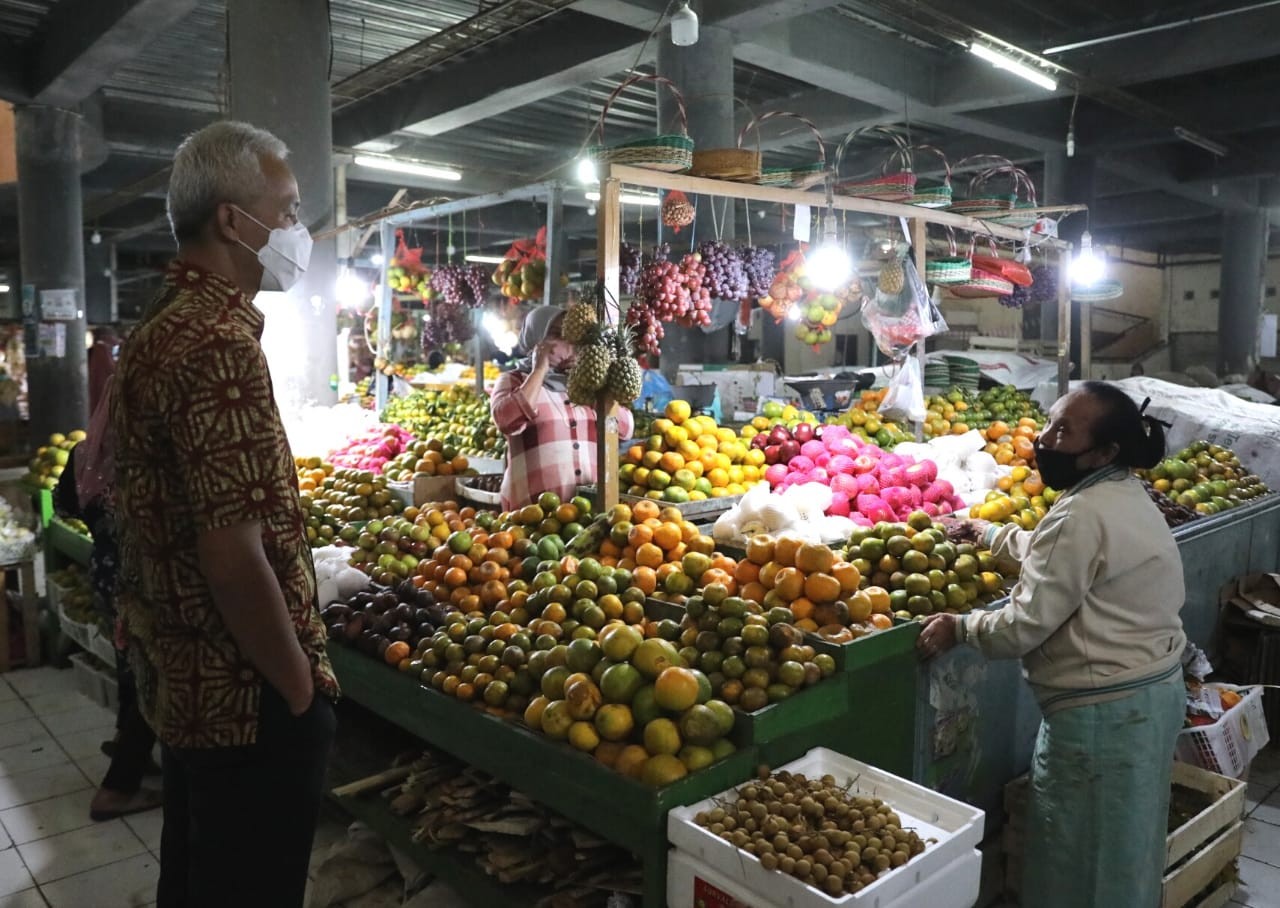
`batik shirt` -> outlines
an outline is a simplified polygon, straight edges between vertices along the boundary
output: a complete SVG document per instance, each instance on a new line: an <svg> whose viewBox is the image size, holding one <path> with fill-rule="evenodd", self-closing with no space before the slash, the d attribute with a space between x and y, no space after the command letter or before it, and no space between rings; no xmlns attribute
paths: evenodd
<svg viewBox="0 0 1280 908"><path fill-rule="evenodd" d="M298 496L294 462L274 399L268 367L259 342L265 319L247 295L225 278L181 262L173 262L151 316L129 339L117 370L112 419L116 440L115 473L121 560L117 602L133 658L142 710L162 741L175 748L243 746L255 742L262 677L244 657L221 618L197 559L198 534L251 521L260 525L263 545L320 693L337 694L337 686L325 650L325 632L316 607L316 581Z"/></svg>

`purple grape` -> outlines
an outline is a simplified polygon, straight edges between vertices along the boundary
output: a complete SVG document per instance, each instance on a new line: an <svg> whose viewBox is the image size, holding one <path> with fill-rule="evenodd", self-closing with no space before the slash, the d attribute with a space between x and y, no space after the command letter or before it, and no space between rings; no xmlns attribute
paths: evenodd
<svg viewBox="0 0 1280 908"><path fill-rule="evenodd" d="M739 248L738 252L748 283L747 297L754 299L759 299L768 295L776 274L774 253L768 248L745 246Z"/></svg>
<svg viewBox="0 0 1280 908"><path fill-rule="evenodd" d="M638 286L644 257L640 248L625 242L621 244L620 255L620 291L625 295L634 295Z"/></svg>
<svg viewBox="0 0 1280 908"><path fill-rule="evenodd" d="M446 264L436 268L431 277L431 287L441 296L442 300L455 306L474 308L478 307L484 303L489 289L489 272L481 265L458 265Z"/></svg>
<svg viewBox="0 0 1280 908"><path fill-rule="evenodd" d="M748 296L749 282L740 257L736 250L723 243L716 241L704 241L699 245L698 250L706 270L710 294L714 298L725 300L739 300Z"/></svg>

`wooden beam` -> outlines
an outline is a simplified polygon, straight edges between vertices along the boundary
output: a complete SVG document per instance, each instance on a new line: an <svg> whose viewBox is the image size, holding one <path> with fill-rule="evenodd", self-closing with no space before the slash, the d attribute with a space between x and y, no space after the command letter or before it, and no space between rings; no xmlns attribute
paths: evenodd
<svg viewBox="0 0 1280 908"><path fill-rule="evenodd" d="M600 183L601 196L598 205L598 274L603 282L606 310L606 322L616 325L620 319L619 296L621 228L621 180L608 174ZM601 401L597 413L597 508L603 513L619 502L619 456L618 409L616 402L610 401L607 405Z"/></svg>

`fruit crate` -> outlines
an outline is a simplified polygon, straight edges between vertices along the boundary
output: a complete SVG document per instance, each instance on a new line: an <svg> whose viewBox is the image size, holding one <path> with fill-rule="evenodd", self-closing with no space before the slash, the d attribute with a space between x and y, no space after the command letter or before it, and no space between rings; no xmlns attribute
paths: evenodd
<svg viewBox="0 0 1280 908"><path fill-rule="evenodd" d="M1260 686L1247 687L1224 684L1214 684L1209 686L1238 692L1244 698L1210 725L1182 729L1178 734L1175 753L1177 760L1192 764L1208 771L1239 778L1246 772L1252 759L1270 740L1262 700L1264 688Z"/></svg>
<svg viewBox="0 0 1280 908"><path fill-rule="evenodd" d="M51 548L68 559L84 567L88 566L92 550L92 540L72 529L55 516L46 528L45 535L46 559Z"/></svg>
<svg viewBox="0 0 1280 908"><path fill-rule="evenodd" d="M748 889L741 881L730 877L674 848L668 857L668 906L674 908L784 908L766 901L761 895ZM976 849L957 859L933 876L924 880L899 898L880 904L877 908L971 908L973 902L970 893L978 891L982 867L982 854Z"/></svg>
<svg viewBox="0 0 1280 908"><path fill-rule="evenodd" d="M1205 770L1187 763L1173 762L1172 785L1201 793L1208 803L1204 808L1167 834L1165 872L1163 879L1161 908L1218 908L1229 901L1236 885L1233 880L1217 886L1201 897L1228 866L1238 858L1242 850L1246 784L1242 781ZM1025 830L1025 812L1030 791L1029 777L1025 775L1009 783L1005 788L1004 803L1007 819L1002 832L1002 840L1006 861L1006 892L1016 897L1020 893Z"/></svg>
<svg viewBox="0 0 1280 908"><path fill-rule="evenodd" d="M335 642L327 648L345 698L555 809L600 836L637 854L645 869L645 908L657 908L665 904L666 815L671 808L690 803L738 784L752 775L759 760L755 747L747 747L714 764L658 790L621 775L566 745L533 732L515 720L463 702L421 685L416 678Z"/></svg>
<svg viewBox="0 0 1280 908"><path fill-rule="evenodd" d="M114 673L100 667L88 653L73 653L69 658L72 663L78 690L99 705L114 710L118 707L118 683Z"/></svg>
<svg viewBox="0 0 1280 908"><path fill-rule="evenodd" d="M816 748L797 760L777 768L816 779L828 773L858 796L881 798L901 817L903 828L912 827L923 839L937 839L924 852L860 891L835 898L778 871L766 871L757 859L696 824L693 819L699 812L714 809L718 802L734 794L731 789L693 805L673 809L668 818L668 838L676 848L740 883L763 899L765 904L798 908L813 905L867 906L874 908L892 904L917 886L946 872L947 868L977 848L983 838L984 812L911 782L825 748ZM961 890L953 879L946 888L958 897L957 904L973 904L979 895L976 877L968 890Z"/></svg>
<svg viewBox="0 0 1280 908"><path fill-rule="evenodd" d="M64 602L67 591L55 581L48 580L46 586L46 593L50 607L57 616L61 633L84 650L88 651L90 647L90 636L97 631L93 625L74 620L66 612Z"/></svg>

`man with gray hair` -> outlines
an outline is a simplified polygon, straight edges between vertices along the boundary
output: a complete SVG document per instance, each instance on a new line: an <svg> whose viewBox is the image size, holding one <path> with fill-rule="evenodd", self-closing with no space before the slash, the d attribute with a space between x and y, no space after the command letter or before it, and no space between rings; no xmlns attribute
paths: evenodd
<svg viewBox="0 0 1280 908"><path fill-rule="evenodd" d="M115 472L120 534L119 612L134 663L140 707L162 742L165 793L158 908L302 908L310 853L335 726L332 699L337 693L316 601L316 582L299 502L293 458L279 417L260 340L265 318L252 302L259 290L287 291L307 268L312 239L298 217L300 201L283 142L245 123L219 122L187 138L175 155L168 196L168 213L179 251L162 289L128 343L119 362L111 416L116 439Z"/></svg>

